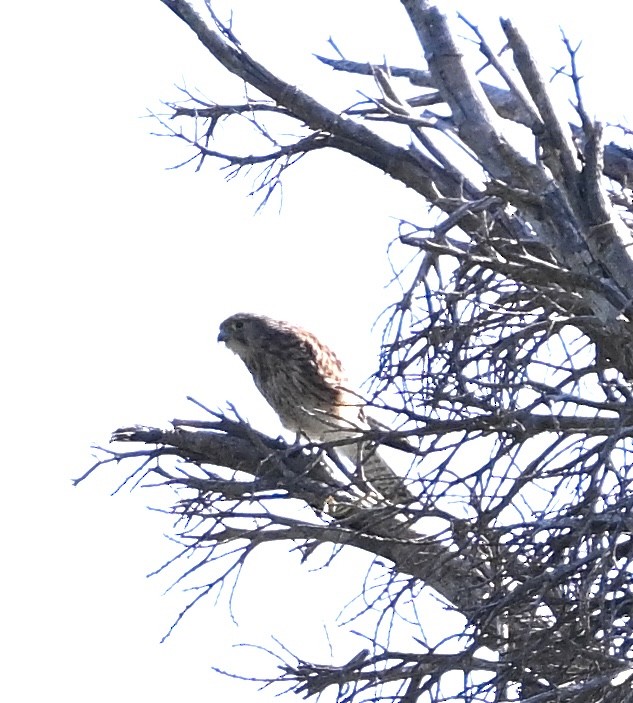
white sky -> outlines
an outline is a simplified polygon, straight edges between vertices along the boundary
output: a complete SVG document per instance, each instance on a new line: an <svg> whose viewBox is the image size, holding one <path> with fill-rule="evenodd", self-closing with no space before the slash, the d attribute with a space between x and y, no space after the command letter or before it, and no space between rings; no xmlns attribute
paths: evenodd
<svg viewBox="0 0 633 703"><path fill-rule="evenodd" d="M329 661L324 629L358 584L298 565L298 558L263 552L250 565L235 603L239 629L226 618L226 603L201 605L163 646L158 643L184 601L177 592L161 595L169 580L143 578L173 553L164 536L170 522L143 507L152 501L147 492L108 497L126 470L99 473L76 489L69 482L91 465L90 443L105 443L115 427L136 423L165 425L172 417L201 416L184 398L188 394L215 408L229 399L261 429L278 432L278 425L238 361L214 342L220 320L237 310L254 310L297 321L319 333L339 351L357 382L372 372L379 339L367 330L396 292L383 290L390 277L384 249L396 232L395 217L422 220L423 203L379 173L335 155L316 154L288 172L281 215L275 205L254 217L257 201L245 197L252 182L247 178L225 183L212 162L201 172L165 169L190 155L183 144L150 136L158 125L142 116L178 95L174 86L184 82L213 98L238 94L184 26L157 0L53 3L40 1L8 4L0 30L3 72L1 150L5 180L2 213L2 412L4 485L0 532L4 536L5 574L1 582L3 659L0 698L16 703L62 697L68 703L112 700L220 700L231 695L249 697L253 690L209 672L210 663L237 669L250 652L228 650L233 642L252 641L266 645L272 630L304 656ZM318 97L350 95L350 83L312 60L312 52L330 55L328 35L353 59L413 63L418 53L398 3L324 0L317 5L287 0L258 3L235 1L234 29L249 52L293 83L307 75L311 92ZM501 40L492 20L501 13L517 19L548 67L563 64L558 25L585 44L579 57L589 109L603 120L623 121L632 111L629 83L630 11L618 2L582 5L576 2L512 2L450 3ZM331 630L335 661L342 662L364 646L350 634L340 638ZM345 552L342 574L363 569L365 557ZM272 701L272 692L253 699Z"/></svg>

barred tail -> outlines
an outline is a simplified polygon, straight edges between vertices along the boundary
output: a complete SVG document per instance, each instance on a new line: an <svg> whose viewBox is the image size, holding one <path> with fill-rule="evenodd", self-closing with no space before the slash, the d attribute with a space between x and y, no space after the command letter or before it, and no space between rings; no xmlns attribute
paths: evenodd
<svg viewBox="0 0 633 703"><path fill-rule="evenodd" d="M371 442L360 442L337 446L337 451L339 452L354 464L360 485L365 484L391 503L403 503L408 504L414 502L416 499L412 492L408 489L403 478L397 475L380 454L375 444Z"/></svg>

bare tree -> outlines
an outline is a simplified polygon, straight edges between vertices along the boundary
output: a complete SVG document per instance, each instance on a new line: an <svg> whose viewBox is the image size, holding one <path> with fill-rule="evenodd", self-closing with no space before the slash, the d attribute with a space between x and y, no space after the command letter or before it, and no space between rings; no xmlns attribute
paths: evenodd
<svg viewBox="0 0 633 703"><path fill-rule="evenodd" d="M319 665L288 655L272 679L309 698L333 686L339 700L496 700L600 702L630 700L633 529L630 456L633 427L633 261L630 255L632 152L613 143L603 147L601 126L589 118L581 96L574 47L566 40L570 69L564 73L575 108L575 124L562 119L524 40L510 21L500 20L509 52L493 50L476 26L462 20L476 42L490 83L469 72L445 16L428 0L401 0L426 57L426 66L372 65L343 56L318 57L325 69L355 75L368 98L336 113L259 64L210 7L204 19L184 0L162 0L193 32L213 57L248 88L243 104L221 105L188 94L163 124L173 136L190 144L193 161L220 160L231 176L249 167L259 167L257 185L266 201L292 163L318 149L337 149L382 171L417 192L428 206L427 223L400 223L398 245L411 251L411 265L401 272L402 295L390 308L374 384L376 405L391 413L396 430L375 429L366 440L395 447L409 460L408 485L416 500L408 504L360 501L322 447L291 448L222 413L204 421L174 420L172 429L138 427L116 430L114 441L142 443L138 450L111 452L98 462L137 462L134 474L178 489L182 498L173 507L183 555L199 556L184 575L208 573L194 603L229 579L259 545L274 542L301 546L306 560L317 545L329 544L333 550L356 548L382 558L392 578L371 607L397 615L404 595L414 601L430 589L461 616L459 629L448 634L453 649L430 646L421 630L416 650L403 652L377 640L349 662ZM253 130L261 150L230 154L213 147L219 130ZM288 514L291 499L312 507L313 519Z"/></svg>

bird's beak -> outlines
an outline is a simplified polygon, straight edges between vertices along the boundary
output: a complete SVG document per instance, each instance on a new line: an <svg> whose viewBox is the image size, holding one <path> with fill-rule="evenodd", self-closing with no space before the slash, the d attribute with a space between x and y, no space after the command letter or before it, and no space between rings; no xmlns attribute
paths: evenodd
<svg viewBox="0 0 633 703"><path fill-rule="evenodd" d="M218 342L226 342L227 338L228 338L226 333L224 329L220 329L217 339Z"/></svg>

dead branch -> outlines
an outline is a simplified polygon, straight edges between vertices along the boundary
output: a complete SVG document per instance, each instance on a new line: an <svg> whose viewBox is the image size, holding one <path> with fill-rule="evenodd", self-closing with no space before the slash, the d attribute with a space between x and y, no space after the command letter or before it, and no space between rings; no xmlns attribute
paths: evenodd
<svg viewBox="0 0 633 703"><path fill-rule="evenodd" d="M630 184L633 162L630 151L612 144L602 148L602 127L590 119L579 88L577 52L565 38L571 66L569 76L580 127L571 126L560 117L525 41L511 22L501 21L510 51L502 59L474 24L468 23L486 62L506 89L482 82L466 68L459 44L438 7L428 0L401 0L427 61L427 67L406 68L317 57L333 69L372 78L371 92L339 114L278 77L250 55L232 31L211 9L208 23L184 0L162 0L194 33L210 54L257 96L224 106L189 95L190 104L169 106L182 131L163 121L163 126L192 149L201 164L207 156L227 161L230 175L259 163L264 169L260 186L270 194L291 162L317 149L336 149L374 166L422 196L433 216L422 223L401 223L398 242L413 252L412 264L397 273L402 296L388 309L379 371L375 380L375 404L393 416L397 431L375 424L364 439L397 449L408 462L406 481L412 500L396 504L360 493L351 473L330 459L327 445L289 446L219 413L212 421L174 420L172 430L141 427L117 429L114 441L141 443L140 451L108 452L81 480L100 465L134 464L131 480L177 492L179 499L168 511L176 521L179 555L193 558L177 581L204 574L206 581L179 619L201 598L238 575L247 558L262 544L285 543L307 558L322 544L335 551L356 547L386 564L386 578L374 600L363 586L364 609L380 612L371 647L342 665L309 663L285 651L277 680L304 696L315 696L332 686L346 702L383 696L406 702L442 699L458 671L463 678L462 698L623 703L629 694L613 678L631 667L633 572L631 508L633 409L633 260L630 254ZM420 631L420 651L397 652L381 641L380 628L404 608L405 597L416 607L431 589L463 617L461 629L448 635L450 653L431 646ZM220 127L233 130L246 124L267 147L238 154L215 145ZM534 148L532 153L506 136L504 119L517 123ZM603 175L618 181L621 191L607 190ZM276 138L281 123L296 136ZM483 647L494 652L494 662L482 658ZM405 141L386 138L394 128Z"/></svg>

